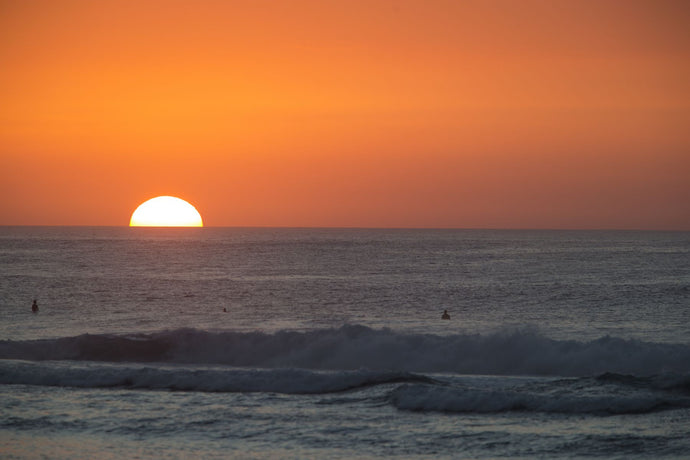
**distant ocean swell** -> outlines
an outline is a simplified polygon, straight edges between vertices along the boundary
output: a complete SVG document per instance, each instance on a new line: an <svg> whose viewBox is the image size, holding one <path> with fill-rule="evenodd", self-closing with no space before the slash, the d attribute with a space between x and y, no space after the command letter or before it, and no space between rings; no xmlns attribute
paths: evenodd
<svg viewBox="0 0 690 460"><path fill-rule="evenodd" d="M553 340L530 330L517 330L486 335L448 335L414 334L347 324L339 328L304 332L282 331L272 334L260 332L210 332L192 329L184 329L137 335L85 335L53 339L0 342L0 358L33 361L58 360L108 362L147 362L206 365L211 364L263 368L295 368L319 370L340 370L371 369L382 371L500 375L592 376L610 373L644 376L667 373L690 374L690 344L662 344L606 337L588 342Z"/></svg>

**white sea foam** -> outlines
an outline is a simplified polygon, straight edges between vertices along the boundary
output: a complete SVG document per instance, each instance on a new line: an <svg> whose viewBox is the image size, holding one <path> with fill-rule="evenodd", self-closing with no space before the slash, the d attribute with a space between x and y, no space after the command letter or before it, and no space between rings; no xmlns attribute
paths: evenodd
<svg viewBox="0 0 690 460"><path fill-rule="evenodd" d="M474 389L417 384L405 384L395 389L390 396L395 407L404 410L459 413L463 412L478 413L491 413L517 411L576 414L599 414L604 415L646 413L675 408L690 407L690 398L671 393L643 390L631 393L618 391L609 392L605 394L589 395L582 391L577 393L555 394L551 392L534 392L523 390L496 390Z"/></svg>
<svg viewBox="0 0 690 460"><path fill-rule="evenodd" d="M553 340L531 330L504 332L486 335L461 335L445 336L403 333L390 330L349 325L338 328L304 332L284 331L271 334L259 332L209 332L192 329L183 329L150 334L126 335L88 335L46 340L0 342L0 359L41 360L78 360L112 362L152 362L223 365L268 368L296 368L330 370L370 369L415 372L445 372L463 374L581 376L599 375L607 372L642 376L673 372L681 374L690 372L690 346L682 344L663 344L607 337L587 342Z"/></svg>

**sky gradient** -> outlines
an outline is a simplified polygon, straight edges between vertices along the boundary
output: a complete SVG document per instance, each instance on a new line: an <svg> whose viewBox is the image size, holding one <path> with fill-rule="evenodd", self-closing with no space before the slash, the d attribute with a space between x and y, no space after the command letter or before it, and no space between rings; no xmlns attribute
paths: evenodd
<svg viewBox="0 0 690 460"><path fill-rule="evenodd" d="M690 4L686 1L585 0L375 1L126 1L0 1L0 225L127 225L134 208L153 196L170 195L186 199L199 210L206 226L267 226L690 229Z"/></svg>

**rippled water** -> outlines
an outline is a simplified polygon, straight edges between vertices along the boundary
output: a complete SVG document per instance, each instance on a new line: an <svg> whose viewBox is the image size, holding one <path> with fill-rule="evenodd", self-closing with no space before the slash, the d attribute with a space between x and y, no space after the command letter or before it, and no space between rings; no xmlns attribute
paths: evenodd
<svg viewBox="0 0 690 460"><path fill-rule="evenodd" d="M0 443L5 456L22 458L225 457L284 458L449 457L588 457L652 458L684 456L690 446L690 233L650 232L309 229L192 229L0 227ZM36 297L41 311L32 315L29 305ZM452 314L450 322L439 319L444 308Z"/></svg>

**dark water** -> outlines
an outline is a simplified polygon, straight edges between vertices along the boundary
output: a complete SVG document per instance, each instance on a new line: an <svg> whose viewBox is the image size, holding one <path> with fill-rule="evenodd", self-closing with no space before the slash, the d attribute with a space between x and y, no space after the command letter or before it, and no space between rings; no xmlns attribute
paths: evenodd
<svg viewBox="0 0 690 460"><path fill-rule="evenodd" d="M0 445L5 456L70 458L197 457L303 458L430 457L605 457L636 458L683 457L690 449L690 233L651 232L296 229L190 229L1 227L0 233ZM39 314L31 314L31 299L38 298ZM439 319L444 308L452 314L450 322Z"/></svg>

